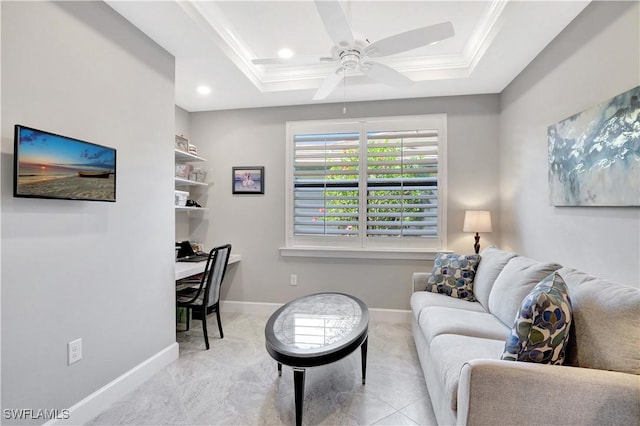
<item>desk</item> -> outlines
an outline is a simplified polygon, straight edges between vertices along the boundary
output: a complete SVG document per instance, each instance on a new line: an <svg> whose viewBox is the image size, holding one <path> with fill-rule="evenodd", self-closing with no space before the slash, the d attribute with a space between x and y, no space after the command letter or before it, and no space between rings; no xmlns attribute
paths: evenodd
<svg viewBox="0 0 640 426"><path fill-rule="evenodd" d="M175 262L175 280L178 280L204 272L206 261L200 262ZM238 254L231 254L229 259L228 264L236 263L241 260L241 256Z"/></svg>

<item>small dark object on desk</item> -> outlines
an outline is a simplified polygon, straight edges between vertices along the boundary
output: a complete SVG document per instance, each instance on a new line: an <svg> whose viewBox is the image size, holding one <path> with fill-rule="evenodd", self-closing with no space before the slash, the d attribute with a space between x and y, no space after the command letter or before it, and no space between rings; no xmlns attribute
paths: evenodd
<svg viewBox="0 0 640 426"><path fill-rule="evenodd" d="M208 253L201 252L195 253L189 241L183 241L175 244L178 249L178 254L176 260L180 262L195 262L206 261L208 257Z"/></svg>

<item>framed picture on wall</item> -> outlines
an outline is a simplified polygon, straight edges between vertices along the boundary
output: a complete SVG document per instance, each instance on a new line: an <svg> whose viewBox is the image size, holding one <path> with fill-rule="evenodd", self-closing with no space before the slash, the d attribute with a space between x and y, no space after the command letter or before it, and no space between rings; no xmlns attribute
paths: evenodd
<svg viewBox="0 0 640 426"><path fill-rule="evenodd" d="M190 175L192 169L191 165L187 164L176 163L175 166L175 176L181 178L188 179Z"/></svg>
<svg viewBox="0 0 640 426"><path fill-rule="evenodd" d="M189 143L188 139L181 136L175 135L175 149L185 152L189 152Z"/></svg>
<svg viewBox="0 0 640 426"><path fill-rule="evenodd" d="M256 167L232 167L232 194L264 194L264 175L265 171L263 166Z"/></svg>

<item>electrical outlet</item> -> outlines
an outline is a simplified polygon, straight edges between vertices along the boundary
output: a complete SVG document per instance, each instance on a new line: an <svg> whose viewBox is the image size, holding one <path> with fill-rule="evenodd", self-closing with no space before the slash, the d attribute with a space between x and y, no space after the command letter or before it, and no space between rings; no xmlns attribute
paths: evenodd
<svg viewBox="0 0 640 426"><path fill-rule="evenodd" d="M297 275L295 274L291 274L290 279L290 285L293 286L297 286Z"/></svg>
<svg viewBox="0 0 640 426"><path fill-rule="evenodd" d="M82 340L83 339L79 338L73 341L68 342L67 346L68 350L68 366L82 359Z"/></svg>

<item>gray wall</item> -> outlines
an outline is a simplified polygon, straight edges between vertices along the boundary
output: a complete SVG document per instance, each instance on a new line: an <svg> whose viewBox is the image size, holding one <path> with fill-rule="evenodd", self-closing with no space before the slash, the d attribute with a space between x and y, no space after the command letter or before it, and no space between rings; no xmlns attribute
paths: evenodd
<svg viewBox="0 0 640 426"><path fill-rule="evenodd" d="M500 98L500 188L502 213L501 234L503 246L539 259L552 259L562 264L629 285L640 286L640 208L551 207L548 199L546 130L548 126L640 84L640 6L638 2L593 2L505 89Z"/></svg>
<svg viewBox="0 0 640 426"><path fill-rule="evenodd" d="M178 106L175 106L175 134L190 139L190 116L189 112Z"/></svg>
<svg viewBox="0 0 640 426"><path fill-rule="evenodd" d="M173 209L174 59L102 2L2 2L2 128L1 224L3 249L1 258L2 348L2 408L67 408L175 342L173 262L174 214ZM12 198L13 125L18 123L117 148L117 202L111 203ZM68 367L66 344L82 337L84 359Z"/></svg>
<svg viewBox="0 0 640 426"><path fill-rule="evenodd" d="M208 247L226 242L232 243L234 252L242 254L242 262L231 267L222 296L225 300L260 302L285 302L299 295L320 291L343 291L359 296L372 308L409 309L411 274L415 271L432 269L432 262L422 261L331 259L280 257L279 250L285 240L285 122L299 120L441 113L448 113L448 249L472 253L473 236L461 232L464 210L469 206L487 208L498 214L498 171L496 166L498 129L498 95L482 95L464 97L419 99L400 101L368 102L348 104L348 114L342 115L342 104L331 104L191 113L191 139L198 147L199 153L210 160L210 186L205 204L209 209L201 218L190 220L193 237L206 242ZM232 196L231 191L231 166L265 166L265 194L260 196ZM293 273L298 275L298 287L289 286L289 276ZM483 237L483 245L497 240L497 233Z"/></svg>

